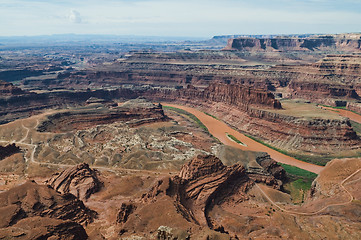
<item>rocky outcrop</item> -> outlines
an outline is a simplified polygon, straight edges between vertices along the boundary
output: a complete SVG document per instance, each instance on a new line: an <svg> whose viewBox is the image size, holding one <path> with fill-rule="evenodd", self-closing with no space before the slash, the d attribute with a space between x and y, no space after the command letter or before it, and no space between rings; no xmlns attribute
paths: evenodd
<svg viewBox="0 0 361 240"><path fill-rule="evenodd" d="M326 98L333 98L334 100L352 100L360 98L361 90L359 79L361 72L361 55L344 55L329 55L317 62L312 64L296 66L277 66L270 69L269 73L274 72L274 73L278 72L280 75L287 76L287 84L290 91L290 97L295 98L302 98L321 103Z"/></svg>
<svg viewBox="0 0 361 240"><path fill-rule="evenodd" d="M37 76L44 74L42 70L36 70L30 69L27 67L23 69L12 69L0 71L0 80L3 80L9 82L18 81L28 77ZM22 64L21 64L22 66L24 65Z"/></svg>
<svg viewBox="0 0 361 240"><path fill-rule="evenodd" d="M23 94L24 92L23 90L17 87L10 83L3 81L0 80L0 96L9 96Z"/></svg>
<svg viewBox="0 0 361 240"><path fill-rule="evenodd" d="M331 50L336 51L348 51L352 52L357 51L361 51L361 38L355 39L340 38L332 36L313 36L311 37L302 38L288 37L266 38L239 38L229 39L225 50L253 51L321 51Z"/></svg>
<svg viewBox="0 0 361 240"><path fill-rule="evenodd" d="M235 164L240 164L244 167L249 178L254 181L258 183L263 183L275 189L281 190L283 186L283 182L287 181L285 170L272 159L268 153L262 152L245 151L240 149L225 145L221 145L216 148L214 148L215 154L222 162L225 166L231 166Z"/></svg>
<svg viewBox="0 0 361 240"><path fill-rule="evenodd" d="M283 181L287 180L286 179L286 173L283 167L281 166L266 153L259 153L257 157L256 158L257 163L261 165L265 171L269 173L277 179Z"/></svg>
<svg viewBox="0 0 361 240"><path fill-rule="evenodd" d="M7 227L15 224L22 219L35 216L46 217L55 219L68 220L83 224L91 223L96 216L95 212L90 210L84 206L83 202L79 200L72 194L66 194L62 195L49 187L44 185L39 185L34 182L29 181L24 184L13 188L0 194L0 213L1 223L0 227Z"/></svg>
<svg viewBox="0 0 361 240"><path fill-rule="evenodd" d="M55 236L58 239L87 239L87 235L82 225L86 225L92 222L97 213L85 207L82 201L78 200L73 194L60 194L48 186L44 185L39 185L32 181L29 181L24 184L13 188L5 192L0 193L0 239L53 239Z"/></svg>
<svg viewBox="0 0 361 240"><path fill-rule="evenodd" d="M88 239L88 235L82 226L76 222L66 221L51 218L43 217L38 217L37 216L23 219L18 222L14 225L4 228L0 228L0 239L15 239L19 240L40 239L45 239L43 240L52 239L62 239L73 240Z"/></svg>
<svg viewBox="0 0 361 240"><path fill-rule="evenodd" d="M87 91L65 91L42 93L37 94L33 92L5 97L0 97L0 124L3 124L19 118L24 118L40 112L46 109L54 109L65 108L71 106L73 107L86 105L87 100L92 97L100 98L110 100L115 98L120 99L131 99L136 98L140 95L133 91L126 89L117 89L110 91L103 90Z"/></svg>
<svg viewBox="0 0 361 240"><path fill-rule="evenodd" d="M176 240L181 239L190 240L190 234L185 231L179 230L180 229L175 229L165 226L160 226L157 230L157 240Z"/></svg>
<svg viewBox="0 0 361 240"><path fill-rule="evenodd" d="M20 148L14 144L10 144L4 147L2 146L0 146L0 160L1 160L16 153L20 152Z"/></svg>
<svg viewBox="0 0 361 240"><path fill-rule="evenodd" d="M102 99L94 97L90 97L86 102L86 104L103 104L108 107L116 107L118 104L115 102L111 100Z"/></svg>
<svg viewBox="0 0 361 240"><path fill-rule="evenodd" d="M57 191L63 194L71 193L79 199L82 200L87 200L90 196L92 194L100 190L102 186L102 182L98 179L98 175L97 171L90 168L88 164L83 163L67 169L61 172L54 175L48 180L45 182Z"/></svg>
<svg viewBox="0 0 361 240"><path fill-rule="evenodd" d="M219 232L219 234L226 233L228 230L232 232L232 228L222 226L212 213L214 207L222 212L226 210L237 206L250 198L248 192L254 184L254 182L241 162L230 166L225 166L217 157L209 155L198 155L183 166L177 176L160 178L148 192L143 195L141 200L126 204L122 204L117 220L121 227L121 234L129 233L133 232L136 228L149 229L150 226L164 226L158 229L158 239L170 239L164 237L189 236L184 229L212 229ZM264 156L260 154L258 161L269 170L280 173L271 161ZM167 218L171 213L174 221L164 223L163 218ZM153 211L151 217L149 211Z"/></svg>
<svg viewBox="0 0 361 240"><path fill-rule="evenodd" d="M251 105L256 105L265 106L273 108L278 109L282 108L281 103L275 99L273 94L270 92L244 87L242 85L230 84L212 84L205 90L206 98L207 98L214 102L222 102L230 105L234 105L240 107L245 107Z"/></svg>
<svg viewBox="0 0 361 240"><path fill-rule="evenodd" d="M248 177L245 168L237 164L231 167L224 166L220 160L213 156L203 156L199 155L183 166L178 176L171 179L163 179L148 193L143 197L144 201L153 201L161 195L166 195L170 196L178 202L180 210L183 211L184 216L187 216L188 220L204 226L208 226L212 228L215 223L209 218L208 213L213 206L221 202L230 201L242 201L247 199L247 190L253 185ZM228 199L231 195L233 199Z"/></svg>
<svg viewBox="0 0 361 240"><path fill-rule="evenodd" d="M137 208L135 204L129 203L122 203L121 207L118 212L116 222L121 224L126 222L128 219L129 215L131 215L136 209Z"/></svg>
<svg viewBox="0 0 361 240"><path fill-rule="evenodd" d="M275 189L279 190L283 190L283 182L287 180L286 173L283 167L277 164L276 160L271 159L267 153L257 153L256 159L255 159L257 164L251 163L247 165L247 174L254 182L259 183L263 183Z"/></svg>

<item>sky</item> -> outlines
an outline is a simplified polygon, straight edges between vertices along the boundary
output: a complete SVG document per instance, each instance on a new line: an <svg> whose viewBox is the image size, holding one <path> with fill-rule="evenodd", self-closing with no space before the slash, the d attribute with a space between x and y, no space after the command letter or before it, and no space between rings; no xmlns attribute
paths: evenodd
<svg viewBox="0 0 361 240"><path fill-rule="evenodd" d="M361 32L361 0L85 0L0 0L0 36L25 36L63 34L73 33L78 34L100 34L123 35L156 36L211 37L216 35L251 34L292 34L315 33L336 33Z"/></svg>

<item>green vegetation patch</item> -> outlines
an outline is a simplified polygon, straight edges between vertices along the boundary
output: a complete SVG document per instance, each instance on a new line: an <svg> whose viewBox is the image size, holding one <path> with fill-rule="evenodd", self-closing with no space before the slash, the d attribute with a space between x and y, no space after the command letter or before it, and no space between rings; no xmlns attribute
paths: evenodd
<svg viewBox="0 0 361 240"><path fill-rule="evenodd" d="M234 136L230 134L227 133L227 137L228 137L235 142L239 144L245 145L243 143Z"/></svg>
<svg viewBox="0 0 361 240"><path fill-rule="evenodd" d="M287 173L294 176L307 178L312 179L312 182L317 176L318 175L314 173L297 167L286 164L281 163L277 163L280 165L284 168Z"/></svg>
<svg viewBox="0 0 361 240"><path fill-rule="evenodd" d="M303 203L306 197L308 192L311 188L311 186L313 181L317 176L317 174L301 169L297 167L285 164L279 163L278 164L280 165L284 168L287 174L288 180L287 184L285 182L284 188L291 196L294 203Z"/></svg>
<svg viewBox="0 0 361 240"><path fill-rule="evenodd" d="M351 125L355 132L359 135L361 135L361 124L357 122L350 120Z"/></svg>
<svg viewBox="0 0 361 240"><path fill-rule="evenodd" d="M205 114L217 120L221 120L219 119L213 115L206 112L204 112Z"/></svg>
<svg viewBox="0 0 361 240"><path fill-rule="evenodd" d="M209 133L208 128L194 115L184 110L178 108L167 106L163 106L163 109L166 109L176 112L180 114L185 115L191 119L198 124L200 128L204 129L207 133Z"/></svg>

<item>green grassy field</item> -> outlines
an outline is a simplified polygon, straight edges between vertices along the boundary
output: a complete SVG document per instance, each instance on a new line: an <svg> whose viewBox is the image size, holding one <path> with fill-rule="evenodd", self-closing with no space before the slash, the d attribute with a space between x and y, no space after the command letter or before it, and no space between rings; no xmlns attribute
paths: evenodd
<svg viewBox="0 0 361 240"><path fill-rule="evenodd" d="M284 168L287 174L287 176L289 180L284 186L285 190L290 193L291 196L294 203L302 203L307 195L308 191L312 188L311 187L313 181L317 176L317 174L289 165L280 163L277 163L280 165Z"/></svg>
<svg viewBox="0 0 361 240"><path fill-rule="evenodd" d="M293 166L287 164L279 163L278 164L282 166L288 174L293 175L298 177L302 177L310 179L313 179L317 177L317 174L313 173L303 169Z"/></svg>

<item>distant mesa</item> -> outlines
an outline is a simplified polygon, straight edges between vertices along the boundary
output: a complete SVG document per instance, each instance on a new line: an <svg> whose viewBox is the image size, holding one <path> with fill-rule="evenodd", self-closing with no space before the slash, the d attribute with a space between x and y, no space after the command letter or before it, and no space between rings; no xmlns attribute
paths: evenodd
<svg viewBox="0 0 361 240"><path fill-rule="evenodd" d="M355 51L360 52L361 48L360 44L361 40L360 35L354 34L349 34L347 35L330 35L303 37L289 37L285 36L275 37L253 38L247 37L233 38L229 39L227 45L223 50L255 51L323 51L329 50L338 51L354 52Z"/></svg>

